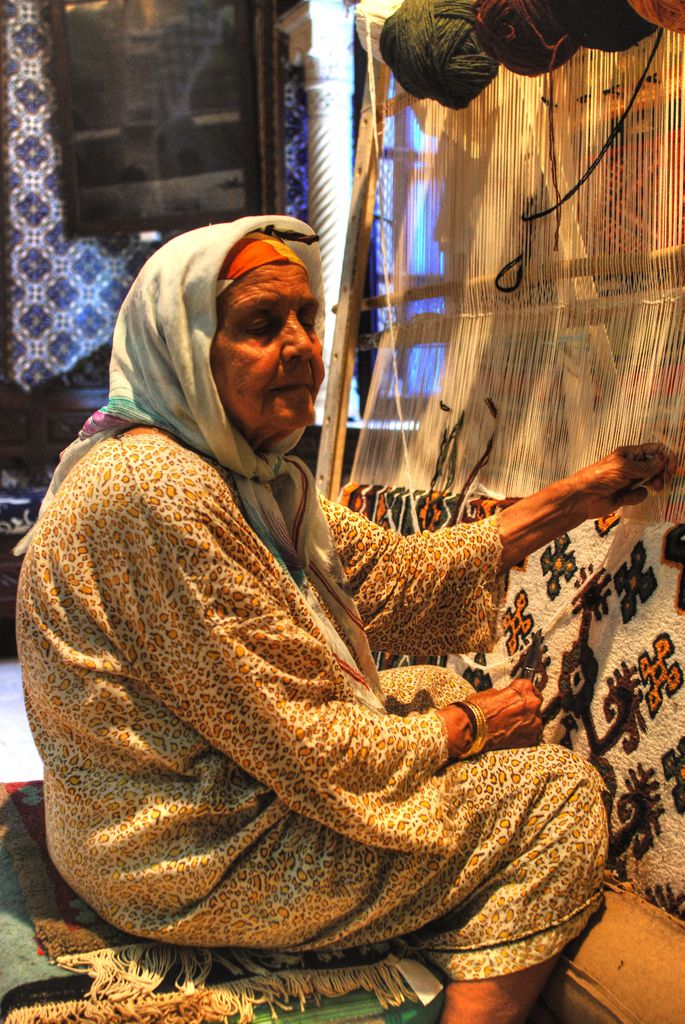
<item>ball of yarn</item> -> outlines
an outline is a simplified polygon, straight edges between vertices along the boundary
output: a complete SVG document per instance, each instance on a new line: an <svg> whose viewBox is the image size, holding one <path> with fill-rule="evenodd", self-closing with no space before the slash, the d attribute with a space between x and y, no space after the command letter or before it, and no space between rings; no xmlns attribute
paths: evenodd
<svg viewBox="0 0 685 1024"><path fill-rule="evenodd" d="M685 0L629 0L630 5L639 16L657 26L685 34Z"/></svg>
<svg viewBox="0 0 685 1024"><path fill-rule="evenodd" d="M550 11L550 4L541 0L475 0L476 30L479 41L485 52L515 73L528 76L535 76L558 67L570 59L578 48L578 43L570 37Z"/></svg>
<svg viewBox="0 0 685 1024"><path fill-rule="evenodd" d="M549 0L549 5L560 25L583 47L611 52L626 50L656 30L654 25L639 16L626 0L554 0Z"/></svg>
<svg viewBox="0 0 685 1024"><path fill-rule="evenodd" d="M429 97L450 108L457 109L466 107L497 75L498 63L483 53L476 37L472 4L458 0L404 0L403 6L387 19L380 34L380 48L383 58L405 90L417 98Z"/></svg>

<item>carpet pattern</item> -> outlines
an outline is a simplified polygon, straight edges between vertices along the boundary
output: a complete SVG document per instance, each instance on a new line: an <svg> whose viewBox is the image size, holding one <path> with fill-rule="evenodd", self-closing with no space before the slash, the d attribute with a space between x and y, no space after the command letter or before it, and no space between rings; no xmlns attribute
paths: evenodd
<svg viewBox="0 0 685 1024"><path fill-rule="evenodd" d="M88 951L127 943L130 937L104 922L65 882L52 863L47 852L42 780L28 783L5 783L0 785L0 834L3 846L13 859L15 870L25 896L28 912L34 926L35 936L42 952L53 960L62 955Z"/></svg>
<svg viewBox="0 0 685 1024"><path fill-rule="evenodd" d="M450 655L440 661L453 667L478 689L506 686L520 670L533 635L540 629L544 637L535 680L543 692L544 739L572 748L592 762L604 778L610 823L610 869L649 901L675 916L685 919L685 685L685 524L643 524L616 515L584 525L556 540L509 571L501 621L501 638L490 654ZM412 532L408 491L403 488L367 487L349 484L340 499L382 525L407 533ZM422 529L441 529L460 518L469 521L491 513L498 507L493 501L471 500L463 510L461 496L416 492L413 499ZM398 664L404 652L383 652L379 664Z"/></svg>

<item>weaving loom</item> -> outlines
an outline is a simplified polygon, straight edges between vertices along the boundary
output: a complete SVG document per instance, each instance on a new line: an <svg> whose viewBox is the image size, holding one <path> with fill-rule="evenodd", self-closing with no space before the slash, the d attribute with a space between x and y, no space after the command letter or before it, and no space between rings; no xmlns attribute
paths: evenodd
<svg viewBox="0 0 685 1024"><path fill-rule="evenodd" d="M479 460L489 437L494 434L489 460L479 473L480 485L504 495L526 494L605 454L616 444L654 438L684 452L683 403L679 393L683 364L684 307L683 188L685 137L680 125L685 46L682 36L664 32L621 54L584 50L552 75L528 78L501 69L494 82L461 112L399 94L387 102L379 178L379 205L386 295L376 300L385 321L354 470L355 479L450 489L463 483ZM573 188L601 150L647 67L647 76L615 142L582 187L556 213L528 222L521 217L547 209ZM676 487L666 508L648 508L648 518L679 519L685 517L685 495ZM434 478L441 440L453 433L449 479ZM495 424L487 399L498 409Z"/></svg>
<svg viewBox="0 0 685 1024"><path fill-rule="evenodd" d="M501 68L495 80L464 110L450 110L430 100L414 100L391 82L388 96L376 95L379 67L371 78L370 100L378 119L378 247L384 286L360 307L379 311L378 352L350 486L342 498L387 525L407 531L450 524L471 514L477 497L499 500L531 493L623 444L659 439L685 459L682 375L685 364L683 177L685 164L681 95L685 77L685 36L663 31L618 54L582 49L552 75L527 78ZM608 783L612 838L611 867L652 902L685 917L683 842L685 750L682 659L685 654L684 528L685 489L678 475L667 497L654 497L622 516L575 530L510 572L502 639L492 654L449 659L477 687L506 685L519 668L534 630L543 629L545 738L574 747L596 764ZM370 52L376 51L378 9L357 7L357 31Z"/></svg>

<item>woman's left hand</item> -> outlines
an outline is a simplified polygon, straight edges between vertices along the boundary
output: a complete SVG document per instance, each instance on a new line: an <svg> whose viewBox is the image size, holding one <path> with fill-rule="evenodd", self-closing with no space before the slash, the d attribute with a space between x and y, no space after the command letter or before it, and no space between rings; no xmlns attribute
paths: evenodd
<svg viewBox="0 0 685 1024"><path fill-rule="evenodd" d="M578 471L568 481L575 491L585 519L594 519L606 516L618 508L638 504L646 498L649 491L661 492L667 485L676 469L676 457L664 444L654 442L637 445L619 447L599 461Z"/></svg>

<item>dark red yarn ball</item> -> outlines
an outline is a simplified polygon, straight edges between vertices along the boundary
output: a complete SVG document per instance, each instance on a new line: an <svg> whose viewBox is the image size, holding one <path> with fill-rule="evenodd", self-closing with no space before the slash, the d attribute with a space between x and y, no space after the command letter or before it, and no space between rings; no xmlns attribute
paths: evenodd
<svg viewBox="0 0 685 1024"><path fill-rule="evenodd" d="M476 14L476 32L480 45L485 53L517 74L535 76L556 68L568 61L579 47L579 42L570 36L552 13L550 4L541 0L475 0L474 7Z"/></svg>
<svg viewBox="0 0 685 1024"><path fill-rule="evenodd" d="M607 52L622 51L635 45L648 35L656 31L657 26L643 19L626 0L548 0L548 5L556 21L579 44L587 48L603 50Z"/></svg>

